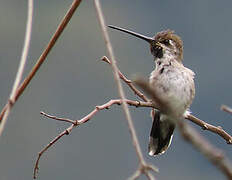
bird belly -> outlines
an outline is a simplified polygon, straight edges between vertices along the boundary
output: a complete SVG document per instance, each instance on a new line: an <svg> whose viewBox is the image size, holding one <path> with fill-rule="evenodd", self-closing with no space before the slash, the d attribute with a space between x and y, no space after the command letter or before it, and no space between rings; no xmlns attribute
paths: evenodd
<svg viewBox="0 0 232 180"><path fill-rule="evenodd" d="M185 112L192 102L192 101L194 94L194 86L193 77L186 71L168 66L169 67L164 67L158 68L152 72L150 78L150 82L151 86L164 102L169 104L169 108L170 107L178 112L182 115Z"/></svg>

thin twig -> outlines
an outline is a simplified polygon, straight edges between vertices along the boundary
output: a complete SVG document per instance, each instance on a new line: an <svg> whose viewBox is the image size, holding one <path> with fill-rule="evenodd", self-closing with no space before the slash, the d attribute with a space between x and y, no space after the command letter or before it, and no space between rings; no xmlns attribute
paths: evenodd
<svg viewBox="0 0 232 180"><path fill-rule="evenodd" d="M59 117L49 115L42 111L41 110L40 114L52 119L59 121L67 122L73 124L78 124L77 121L74 121L70 119L62 118L57 118Z"/></svg>
<svg viewBox="0 0 232 180"><path fill-rule="evenodd" d="M136 133L132 119L130 114L129 109L125 100L126 100L124 91L123 90L119 75L119 71L117 66L114 54L110 40L107 29L106 27L104 18L99 0L95 0L94 2L97 13L98 18L101 28L104 38L107 50L109 54L110 60L111 58L111 63L115 80L117 85L119 95L122 100L122 104L123 110L125 114L127 121L129 129L129 131L131 135L133 144L135 148L137 156L138 156L139 162L141 165L142 166L146 167L148 165L147 164L144 159L141 149Z"/></svg>
<svg viewBox="0 0 232 180"><path fill-rule="evenodd" d="M14 100L17 101L34 76L42 64L45 60L47 56L51 50L54 46L56 42L62 33L68 23L72 17L76 9L79 5L81 2L81 0L73 0L73 2L71 6L65 15L63 19L60 24L59 24L57 29L52 37L49 42L45 49L42 53L41 55L34 66L31 71L28 75L20 85L17 89ZM9 103L6 103L0 114L0 124L5 113L7 109Z"/></svg>
<svg viewBox="0 0 232 180"><path fill-rule="evenodd" d="M221 110L222 110L226 112L232 114L232 108L229 107L225 105L223 105L221 106Z"/></svg>
<svg viewBox="0 0 232 180"><path fill-rule="evenodd" d="M72 125L56 137L46 146L38 153L38 156L35 165L33 173L33 178L36 179L39 168L39 162L42 155L53 145L62 137L65 135L67 135L71 132L73 128L78 126L89 121L95 114L101 110L105 109L109 109L111 106L115 104L120 105L122 104L122 100L120 99L113 99L115 100L111 100L104 104L99 106L96 106L94 110L93 110L88 114L81 119L79 120L72 120L65 118L61 118L51 115L48 114L44 112L41 113L41 115L45 115L44 116L55 120L69 122L67 123L72 123ZM150 102L137 101L127 100L127 99L125 100L127 104L136 107L153 107L153 104ZM155 171L157 171L158 170L154 167L148 164L146 168L149 168Z"/></svg>
<svg viewBox="0 0 232 180"><path fill-rule="evenodd" d="M185 119L189 120L194 123L200 126L203 130L207 130L214 133L219 135L220 136L224 139L226 140L227 144L232 144L232 136L222 129L223 128L219 126L217 127L207 123L194 116L190 114L185 117Z"/></svg>
<svg viewBox="0 0 232 180"><path fill-rule="evenodd" d="M32 28L33 10L33 0L28 0L28 5L27 20L25 36L24 42L24 46L22 52L20 63L18 69L12 89L8 102L6 106L7 107L6 110L5 114L2 119L2 121L0 124L0 136L1 136L3 131L8 117L10 113L11 109L14 105L16 97L17 89L22 78L23 73L27 58L29 50L31 37Z"/></svg>
<svg viewBox="0 0 232 180"><path fill-rule="evenodd" d="M122 74L120 70L118 70L118 74L120 78L127 82L129 84L133 83L132 82L132 81L128 79ZM100 59L105 62L106 62L111 65L112 65L111 61L105 56L104 56Z"/></svg>
<svg viewBox="0 0 232 180"><path fill-rule="evenodd" d="M136 170L132 176L127 179L129 180L137 180L142 174L140 170Z"/></svg>
<svg viewBox="0 0 232 180"><path fill-rule="evenodd" d="M38 155L35 165L33 172L33 178L36 179L37 177L38 172L39 168L39 162L41 157L44 153L45 152L53 145L61 138L65 135L69 135L73 128L74 127L77 125L73 124L71 126L61 133L56 137L43 149L38 153ZM48 114L47 117L49 116Z"/></svg>
<svg viewBox="0 0 232 180"><path fill-rule="evenodd" d="M146 96L135 87L132 83L132 81L127 78L126 77L119 69L118 72L118 73L120 77L131 89L135 94L136 95L146 102L150 101L149 100ZM111 64L111 61L105 56L104 56L100 59L103 61L109 63L107 64Z"/></svg>

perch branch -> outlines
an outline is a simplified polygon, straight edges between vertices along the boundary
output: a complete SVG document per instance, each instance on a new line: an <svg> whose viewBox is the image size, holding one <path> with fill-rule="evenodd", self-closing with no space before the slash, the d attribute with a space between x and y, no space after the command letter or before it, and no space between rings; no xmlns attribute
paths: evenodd
<svg viewBox="0 0 232 180"><path fill-rule="evenodd" d="M217 126L217 127L207 123L194 116L190 114L185 117L185 119L189 120L194 123L201 127L202 127L203 130L207 130L214 133L219 135L220 136L225 140L226 140L227 144L232 144L232 136L225 131L223 130L221 126Z"/></svg>
<svg viewBox="0 0 232 180"><path fill-rule="evenodd" d="M11 109L14 105L16 100L16 97L17 89L22 78L23 73L27 58L30 45L31 36L32 28L33 10L33 0L28 0L28 5L27 22L25 36L24 42L24 46L22 52L20 63L18 69L18 71L15 78L15 82L14 82L10 96L6 105L5 113L3 117L2 116L2 121L0 121L0 136L1 136L3 131L8 117L10 113Z"/></svg>
<svg viewBox="0 0 232 180"><path fill-rule="evenodd" d="M48 114L44 112L41 112L41 115L45 115L44 116L55 120L62 121L69 123L73 124L72 125L61 133L56 137L46 146L38 153L38 155L34 168L33 178L36 179L39 168L39 162L42 155L63 136L66 135L70 134L70 133L74 127L76 127L81 124L88 122L97 112L104 109L108 109L113 105L115 104L120 105L122 104L122 100L120 99L113 99L115 100L111 100L104 104L99 106L96 106L94 110L92 111L87 115L81 119L79 120L72 120L65 118L61 118L51 115ZM154 105L150 102L136 101L128 100L126 99L125 101L128 105L136 107L154 107ZM158 171L156 168L150 165L147 165L146 168L149 168Z"/></svg>
<svg viewBox="0 0 232 180"><path fill-rule="evenodd" d="M17 89L14 100L15 103L21 95L32 79L33 78L40 67L45 60L47 56L51 50L54 46L56 42L62 33L66 26L70 20L76 9L79 5L81 1L82 0L74 0L70 8L59 25L57 29L51 39L34 66L31 71L28 75L20 85ZM8 107L8 104L10 103L7 103L2 110L0 114L0 124L1 122L3 117Z"/></svg>

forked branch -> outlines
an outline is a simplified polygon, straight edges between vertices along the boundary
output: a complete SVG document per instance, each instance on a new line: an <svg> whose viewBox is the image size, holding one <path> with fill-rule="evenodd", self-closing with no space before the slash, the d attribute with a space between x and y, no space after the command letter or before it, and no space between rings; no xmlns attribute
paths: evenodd
<svg viewBox="0 0 232 180"><path fill-rule="evenodd" d="M78 126L89 121L95 114L101 110L105 109L109 109L111 106L115 104L120 105L122 104L122 100L120 99L113 99L115 100L111 100L104 104L99 106L96 106L95 109L81 119L79 120L73 120L65 118L55 117L57 116L50 115L44 112L41 112L41 115L43 115L49 118L59 121L68 122L66 123L71 123L70 127L69 127L65 130L62 132L56 137L47 145L38 153L38 156L35 165L33 173L33 176L34 180L37 176L37 175L39 168L39 162L42 155L53 145L60 139L65 135L69 135L73 128ZM128 105L136 107L153 107L154 109L154 105L150 102L137 101L129 100L125 99L125 101ZM150 165L146 165L142 167L149 167L154 170L158 171L156 168Z"/></svg>

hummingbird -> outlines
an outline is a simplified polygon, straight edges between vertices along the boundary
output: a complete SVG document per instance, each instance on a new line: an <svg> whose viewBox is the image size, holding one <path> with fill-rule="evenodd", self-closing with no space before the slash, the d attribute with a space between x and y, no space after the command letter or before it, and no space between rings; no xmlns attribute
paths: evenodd
<svg viewBox="0 0 232 180"><path fill-rule="evenodd" d="M126 29L115 26L109 25L108 27L113 29L118 30L144 40L149 43L150 47L151 54L153 55L155 65L155 69L151 73L149 79L149 85L154 91L165 103L170 108L175 111L176 117L181 119L186 115L190 114L189 108L192 102L195 95L194 72L183 65L183 43L180 37L171 30L166 30L159 32L153 37L149 37ZM166 152L171 143L175 127L177 122L166 112L155 109L152 114L153 121L149 139L148 150L150 156L155 156L160 155Z"/></svg>

